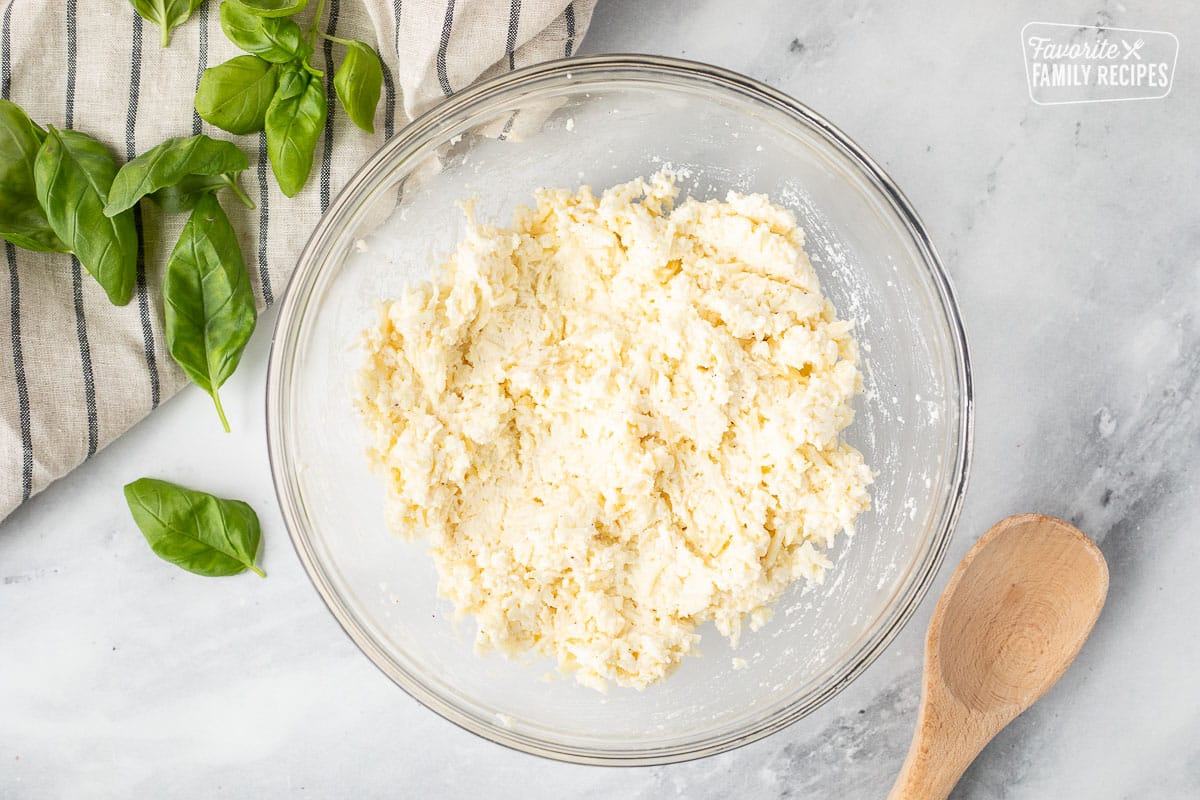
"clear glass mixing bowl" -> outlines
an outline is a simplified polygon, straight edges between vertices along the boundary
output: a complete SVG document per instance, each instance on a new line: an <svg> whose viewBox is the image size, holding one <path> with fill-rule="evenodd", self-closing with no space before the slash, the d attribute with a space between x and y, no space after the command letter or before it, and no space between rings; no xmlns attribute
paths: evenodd
<svg viewBox="0 0 1200 800"><path fill-rule="evenodd" d="M482 737L520 750L569 761L608 764L665 763L718 752L758 739L808 714L843 688L878 656L918 605L943 557L959 508L969 465L972 405L966 342L951 288L917 215L891 180L847 137L808 108L758 82L711 66L653 57L606 56L553 63L521 70L461 92L415 122L384 146L337 198L307 244L279 312L266 391L269 449L279 503L301 561L333 614L362 651L397 684L437 713ZM866 388L847 436L878 473L872 503L852 539L839 538L828 579L820 588L791 587L767 627L745 636L735 652L710 624L702 627L701 655L689 657L668 679L644 691L614 688L604 695L566 679L546 681L549 662L521 663L473 654L473 622L452 622L449 604L437 596L435 571L422 543L406 543L385 530L382 481L369 472L351 398L358 335L374 318L376 301L395 296L406 283L428 277L466 229L456 202L474 197L479 219L503 222L540 187L609 186L668 166L678 170L685 194L722 199L728 190L762 192L794 211L807 233L807 248L825 289L843 316L856 320Z"/></svg>

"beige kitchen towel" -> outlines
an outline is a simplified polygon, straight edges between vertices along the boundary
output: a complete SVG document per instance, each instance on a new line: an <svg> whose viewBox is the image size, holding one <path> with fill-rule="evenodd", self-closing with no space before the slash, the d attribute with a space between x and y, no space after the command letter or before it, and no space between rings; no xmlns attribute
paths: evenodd
<svg viewBox="0 0 1200 800"><path fill-rule="evenodd" d="M539 61L572 55L587 27L596 0L327 0L324 30L341 37L363 40L377 47L384 64L384 90L373 137L356 128L341 110L329 85L329 117L306 189L290 200L281 194L268 167L264 135L233 137L204 123L193 110L194 92L202 70L240 54L219 29L218 0L204 0L190 21L175 30L169 48L160 48L158 28L140 19L126 0L0 0L0 95L19 104L40 124L82 130L103 141L123 161L172 136L202 133L236 142L251 158L241 183L259 207L249 211L234 203L224 203L238 232L260 306L270 305L284 287L303 243L339 188L382 143L413 117L477 79ZM98 451L187 383L165 349L160 288L165 260L184 222L180 215L164 215L149 203L138 211L143 244L134 301L118 309L71 256L28 252L6 244L0 257L0 312L0 518ZM325 41L315 58L331 83L340 51Z"/></svg>

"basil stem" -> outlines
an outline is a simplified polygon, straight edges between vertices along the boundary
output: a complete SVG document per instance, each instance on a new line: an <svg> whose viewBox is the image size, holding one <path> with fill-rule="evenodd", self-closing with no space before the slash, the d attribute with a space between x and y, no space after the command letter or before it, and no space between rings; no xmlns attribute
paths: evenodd
<svg viewBox="0 0 1200 800"><path fill-rule="evenodd" d="M161 47L166 48L170 43L170 37L172 30L187 21L204 0L130 0L131 4L139 15L148 21L161 26Z"/></svg>
<svg viewBox="0 0 1200 800"><path fill-rule="evenodd" d="M237 183L236 174L229 173L224 175L208 176L193 175L185 177L175 184L159 189L147 196L168 213L184 213L192 211L202 195L214 193L220 189L227 188L249 209L255 208L254 202Z"/></svg>

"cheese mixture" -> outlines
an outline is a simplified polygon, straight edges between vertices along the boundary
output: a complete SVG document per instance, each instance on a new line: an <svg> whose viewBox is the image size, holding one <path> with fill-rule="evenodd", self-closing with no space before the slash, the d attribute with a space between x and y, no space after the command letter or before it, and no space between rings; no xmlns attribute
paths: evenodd
<svg viewBox="0 0 1200 800"><path fill-rule="evenodd" d="M585 685L645 687L665 677L698 642L697 626L708 620L735 643L744 625L756 630L769 618L770 605L793 580L820 581L830 563L823 553L869 504L871 473L858 451L838 440L861 384L852 330L821 292L793 216L761 195L730 194L724 202L687 200L675 208L676 187L668 174L613 187L597 198L590 190L538 190L535 207L518 209L511 229L475 225L430 284L415 286L384 307L378 325L367 331L358 405L371 439L370 458L387 480L389 525L404 538L426 537L440 577L439 592L478 621L477 650L548 655Z"/></svg>

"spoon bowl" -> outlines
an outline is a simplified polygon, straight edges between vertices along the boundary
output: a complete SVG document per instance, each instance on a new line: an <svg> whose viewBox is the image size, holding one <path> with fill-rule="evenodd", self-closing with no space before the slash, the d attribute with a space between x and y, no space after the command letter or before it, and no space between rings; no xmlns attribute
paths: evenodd
<svg viewBox="0 0 1200 800"><path fill-rule="evenodd" d="M968 553L952 577L935 610L927 635L921 705L913 744L890 798L897 800L946 797L970 762L1004 726L1039 699L1062 675L1079 652L1102 610L1108 587L1108 568L1097 546L1069 523L1045 515L1028 514L1006 518L987 532Z"/></svg>

